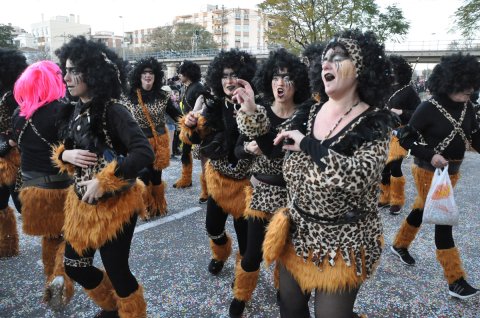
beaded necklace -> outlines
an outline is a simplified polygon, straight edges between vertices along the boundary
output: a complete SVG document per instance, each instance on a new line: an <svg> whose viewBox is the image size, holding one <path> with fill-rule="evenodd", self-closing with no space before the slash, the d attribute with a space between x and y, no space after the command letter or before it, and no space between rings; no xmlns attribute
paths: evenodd
<svg viewBox="0 0 480 318"><path fill-rule="evenodd" d="M334 124L327 134L326 135L323 140L324 140L328 139L333 132L338 126L343 119L352 111L354 107L358 105L361 102L359 101L358 101L350 107Z"/></svg>

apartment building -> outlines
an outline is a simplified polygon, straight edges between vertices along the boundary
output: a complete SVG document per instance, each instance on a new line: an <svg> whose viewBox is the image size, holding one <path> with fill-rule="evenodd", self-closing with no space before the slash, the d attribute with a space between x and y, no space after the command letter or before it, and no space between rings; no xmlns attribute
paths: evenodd
<svg viewBox="0 0 480 318"><path fill-rule="evenodd" d="M266 46L265 30L267 25L265 15L259 10L236 8L227 8L223 6L213 5L208 5L200 12L188 14L175 17L173 23L189 23L201 25L214 36L214 40L219 44L219 47L226 49L233 48L237 48L255 50L263 50Z"/></svg>

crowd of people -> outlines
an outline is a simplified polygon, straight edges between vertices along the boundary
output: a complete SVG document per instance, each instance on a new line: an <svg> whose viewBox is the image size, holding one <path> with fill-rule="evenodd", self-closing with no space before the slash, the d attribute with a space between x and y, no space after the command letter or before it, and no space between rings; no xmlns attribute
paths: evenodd
<svg viewBox="0 0 480 318"><path fill-rule="evenodd" d="M326 43L315 43L306 48L301 58L285 49L273 50L264 62L239 49L221 50L209 65L203 83L199 65L187 59L178 66L178 78L167 81L160 62L153 58L141 59L127 75L122 60L102 44L76 36L56 51L59 64L44 60L28 66L17 50L0 49L0 257L13 257L19 253L15 213L8 203L10 196L22 217L23 233L42 237L42 259L45 275L44 300L54 311L69 305L77 282L100 309L96 317L146 317L148 300L129 266L130 247L138 217L148 219L165 215L169 207L161 172L169 166L172 155L181 154L181 168L175 189L191 187L193 159L201 160L199 203L206 203L206 228L212 255L207 270L214 276L221 272L235 245L225 226L231 214L238 244L229 310L230 317L241 317L257 286L261 262L275 263L273 279L281 317L310 317L309 301L312 294L315 317L362 317L352 310L361 287L374 273L385 245L381 212L386 206L394 216L401 212L405 204L405 180L401 163L409 151L415 157L412 169L417 195L411 211L401 225L389 250L405 265L416 265L408 249L420 229L425 201L435 169L447 167L453 186L458 182L461 163L467 149L480 150L480 128L478 112L472 97L480 87L480 63L474 56L459 54L443 57L427 82L432 97L422 103L411 80L413 69L402 56L388 56L373 33L347 29ZM468 299L480 292L468 283L450 225L435 225L435 244L451 297ZM95 268L93 260L99 250L104 269Z"/></svg>

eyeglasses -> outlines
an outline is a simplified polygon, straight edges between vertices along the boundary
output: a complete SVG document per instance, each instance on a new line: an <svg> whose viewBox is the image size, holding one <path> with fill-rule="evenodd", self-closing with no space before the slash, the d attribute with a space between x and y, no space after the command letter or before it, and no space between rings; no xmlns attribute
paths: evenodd
<svg viewBox="0 0 480 318"><path fill-rule="evenodd" d="M223 81L230 80L234 80L234 81L238 80L238 75L234 72L230 72L232 73L223 73L222 78Z"/></svg>

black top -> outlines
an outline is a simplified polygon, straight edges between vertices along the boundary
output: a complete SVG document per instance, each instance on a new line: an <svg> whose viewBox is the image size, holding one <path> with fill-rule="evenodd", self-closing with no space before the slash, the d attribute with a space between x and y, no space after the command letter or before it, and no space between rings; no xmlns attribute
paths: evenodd
<svg viewBox="0 0 480 318"><path fill-rule="evenodd" d="M394 85L392 95L387 103L388 110L393 108L402 110L402 114L400 116L401 121L401 125L406 125L409 121L414 112L417 107L421 102L420 98L414 88L410 85L405 87L400 85Z"/></svg>
<svg viewBox="0 0 480 318"><path fill-rule="evenodd" d="M133 179L137 176L139 171L153 162L154 158L154 154L149 142L136 122L126 107L117 103L112 103L107 107L106 116L106 127L107 133L111 140L113 148L117 156L120 155L124 156L121 160L117 160L118 165L115 175L126 179ZM100 156L104 154L106 149L109 148L104 134L102 121L103 115L103 111L102 107L96 105L92 105L92 102L85 104L78 102L71 116L69 134L70 144L73 140L76 149L86 149ZM66 149L70 149L68 146L69 142L65 141ZM88 109L92 108L89 112L90 116L86 115Z"/></svg>
<svg viewBox="0 0 480 318"><path fill-rule="evenodd" d="M180 100L181 108L183 114L185 114L192 110L194 107L197 99L205 89L203 85L199 82L193 82L195 83L191 83L187 88L182 87L182 92Z"/></svg>
<svg viewBox="0 0 480 318"><path fill-rule="evenodd" d="M412 154L420 159L430 162L435 153L434 148L448 136L453 128L449 120L438 110L436 106L429 101L425 101L420 104L414 113L405 131L411 131L412 133L405 134L400 141L403 148L410 149ZM475 118L474 110L472 104L468 102L465 118L461 126L467 138L471 139L472 147L479 152L480 149L480 132L478 129L478 123ZM448 146L443 150L442 155L446 160L462 160L466 150L465 143L458 132ZM460 103L454 102L446 96L434 96L433 98L456 120L460 119L464 103ZM421 136L427 144L421 145Z"/></svg>
<svg viewBox="0 0 480 318"><path fill-rule="evenodd" d="M21 167L23 171L33 171L42 173L45 175L53 175L59 172L58 168L54 167L51 158L51 146L60 143L57 134L58 129L56 123L60 110L67 105L58 101L54 101L40 108L31 116L31 122L36 129L39 135L36 134L30 123L25 129L22 135L21 132L26 122L26 118L19 115L19 109L12 115L14 139L19 143L19 149L21 153ZM21 141L17 140L21 133Z"/></svg>

